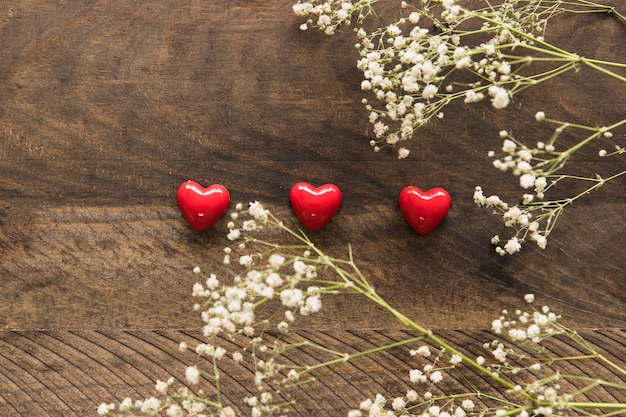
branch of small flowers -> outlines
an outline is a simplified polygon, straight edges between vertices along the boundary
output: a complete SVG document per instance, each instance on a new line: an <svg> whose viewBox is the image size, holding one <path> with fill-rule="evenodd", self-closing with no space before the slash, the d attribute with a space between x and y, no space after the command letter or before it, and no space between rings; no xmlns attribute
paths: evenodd
<svg viewBox="0 0 626 417"><path fill-rule="evenodd" d="M295 14L299 17L306 18L306 22L300 25L300 30L305 31L312 27L316 27L328 35L334 34L339 27L343 25L350 26L354 20L359 23L363 22L365 18L371 14L375 13L373 6L378 0L358 0L354 4L350 1L338 1L332 0L323 2L319 0L309 0L305 1L298 1L292 8ZM352 17L356 15L356 20Z"/></svg>
<svg viewBox="0 0 626 417"><path fill-rule="evenodd" d="M550 358L545 352L537 357L523 354L497 340L484 346L496 362L490 362L481 357L473 358L394 308L376 292L357 266L350 246L348 259L334 258L327 255L303 233L291 229L256 202L248 208L253 221L244 221L245 228L228 225L229 240L239 231L240 248L252 251L254 256L242 254L239 259L244 271L235 274L232 284L220 282L213 273L201 284L194 284L193 295L207 301L195 308L202 311L203 333L209 343L199 343L194 350L201 360L208 357L213 370L206 373L197 366L187 367L185 378L190 385L198 385L201 375L212 381L215 400L208 399L202 390L192 394L185 386L172 393L173 377L166 382L157 381L156 388L162 399L152 397L143 401L124 400L119 409L123 416L135 411L141 415L151 415L163 411L169 417L195 416L202 413L208 416L234 417L235 411L221 402L229 397L220 383L221 360L229 353L235 362L252 360L255 371L255 383L260 395L246 398L244 403L249 406L253 417L281 412L297 400L286 395L287 388L301 388L323 376L322 370L330 372L337 366L362 356L423 342L435 346L439 353L432 360L429 346L424 345L410 351L411 355L430 362L421 369L412 369L409 374L410 383L429 384L421 398L412 388L402 397L395 397L390 405L380 393L375 399L362 402L359 410L350 411L349 416L411 416L427 414L441 417L444 412L456 416L549 415L562 408L575 409L583 413L586 408L611 410L604 416L626 408L626 404L616 403L575 402L575 396L585 394L599 386L626 390L623 384L586 377L553 372L550 368L560 362L580 360L584 357L601 361L622 373L624 369L598 353L578 334L558 322L559 317L547 307L533 308L534 295L524 297L532 312L515 311L516 317L510 320L506 311L491 324L495 334L506 333L509 343L524 348L531 342L539 346L554 335L565 335L586 350L587 354L562 358ZM300 340L291 342L283 338L299 312L303 316L318 312L322 305L321 297L346 292L367 298L386 310L416 336L357 352L341 352L328 346ZM463 373L461 364L473 369L499 387L493 394L480 392L466 379L469 391L432 395L432 389L448 372ZM310 349L322 355L309 355L313 358L321 357L315 365L289 362L288 354L296 349ZM556 383L564 377L588 384L571 394L559 394ZM269 318L258 317L257 307L275 297L280 299L278 313L269 314ZM219 334L233 341L237 338L248 338L248 343L237 349L219 347ZM97 411L102 415L111 415L116 408L115 404L102 404ZM536 378L531 384L525 376L518 385L514 379L523 372ZM282 316L286 319L277 324L278 337L267 333ZM472 399L491 402L478 411ZM274 241L255 237L269 231ZM318 272L335 276L336 280L317 276ZM528 361L530 365L521 367L508 359L523 362ZM187 344L183 342L180 349L187 350ZM200 268L194 268L194 273L201 274ZM280 243L284 239L296 242Z"/></svg>
<svg viewBox="0 0 626 417"><path fill-rule="evenodd" d="M502 147L503 154L497 155L492 150L487 155L494 158L493 166L503 172L510 171L519 178L520 186L525 189L534 187L535 194L525 193L521 203L511 207L497 196L484 197L481 187L476 187L474 194L474 201L477 206L493 208L493 212L502 216L506 227L513 227L516 231L513 237L509 238L503 247L497 246L496 251L502 255L515 253L519 251L523 242L530 236L540 248L545 248L548 237L565 207L610 182L624 175L626 171L622 171L607 177L600 176L588 177L577 175L555 174L566 166L572 155L596 140L607 140L615 150L610 153L603 149L599 153L600 157L616 156L626 152L626 148L613 142L613 131L626 125L626 119L604 127L595 127L561 121L547 118L543 112L538 112L535 117L537 121L550 123L557 126L550 138L546 142L539 141L533 146L528 146L506 131L500 131L500 137L504 139ZM583 191L573 197L550 200L544 200L546 193L563 180L570 180L594 183ZM557 151L556 143L560 136L567 129L575 129L592 133L563 151ZM491 241L496 245L500 244L500 237L496 234Z"/></svg>
<svg viewBox="0 0 626 417"><path fill-rule="evenodd" d="M355 263L350 249L348 262L326 256L321 250L311 243L309 239L304 234L293 232L283 223L270 214L268 218L269 223L282 229L300 241L307 244L318 256L317 260L337 274L345 282L354 283L349 286L350 290L369 299L389 312L408 328L417 332L420 338L427 338L452 355L456 355L475 368L508 389L513 389L514 385L499 376L476 362L472 359L435 335L429 330L418 324L391 306L385 299L380 296L366 279ZM386 347L373 349L364 353L353 354L330 361L328 364L333 364L356 357L386 349L399 345L397 342ZM346 263L352 268L352 273L336 265L339 263ZM316 262L315 258L310 258L308 262ZM521 391L520 395L525 396L525 392ZM326 366L324 363L318 366Z"/></svg>
<svg viewBox="0 0 626 417"><path fill-rule="evenodd" d="M341 278L343 282L352 284L346 286L351 290L371 300L395 316L402 324L418 333L422 337L429 338L432 342L441 347L452 355L457 355L462 360L484 373L507 389L514 389L514 385L475 361L435 335L430 331L416 323L395 309L379 296L363 275L355 263L351 249L349 251L349 258L347 262L329 257L313 244L305 234L290 230L287 226L272 215L268 213L266 217L269 225L283 230L304 245L294 245L299 248L306 246L316 253L317 257L308 257L306 261L314 263L318 262L329 268ZM340 357L327 363L327 365L345 361L347 357ZM346 264L350 267L351 271L346 270L336 264ZM523 390L518 393L523 396L527 395ZM350 357L362 356L360 354L354 354ZM256 243L268 243L263 240ZM372 351L378 351L383 349L373 349ZM252 240L248 236L247 240Z"/></svg>
<svg viewBox="0 0 626 417"><path fill-rule="evenodd" d="M495 251L501 255L517 253L521 248L521 244L530 236L540 248L545 248L549 236L565 207L572 204L579 199L600 188L608 182L616 179L626 174L626 170L605 178L598 176L594 178L581 177L565 175L555 176L552 182L542 193L560 181L567 179L571 179L594 182L594 184L573 197L547 201L530 201L510 207L496 196L491 196L487 198L483 197L481 186L475 189L474 200L478 206L485 206L494 208L494 214L502 215L506 226L516 228L514 236L509 239L503 247L497 246ZM501 242L499 236L495 235L492 239L492 243L497 245ZM525 195L525 199L530 199L529 195ZM544 178L552 178L553 176L545 176ZM542 224L546 225L541 229Z"/></svg>
<svg viewBox="0 0 626 417"><path fill-rule="evenodd" d="M433 416L432 410L433 404L442 404L439 406L434 406L440 409L452 408L453 404L458 401L469 400L472 404L471 408L466 411L471 412L474 406L472 399L484 401L490 401L491 403L500 405L500 407L491 406L480 410L480 415L497 415L498 417L509 415L519 415L526 407L517 403L498 396L491 395L479 391L454 394L445 394L437 396L433 396L425 401L406 407L406 411L410 412L414 415L419 416ZM500 412L496 414L499 409Z"/></svg>
<svg viewBox="0 0 626 417"><path fill-rule="evenodd" d="M471 10L457 4L455 0L427 0L416 6L410 16L395 23L366 34L362 28L358 30L361 59L358 66L364 73L363 89L373 91L377 98L385 103L385 109L376 109L366 100L362 100L370 114L369 118L374 127L376 139L369 141L375 151L411 139L417 130L435 116L443 118L442 109L453 100L464 97L466 103L481 101L488 93L495 108L505 108L514 94L571 70L576 70L584 65L622 81L626 80L621 74L611 71L607 67L626 68L626 64L583 57L565 50L545 40L544 35L548 21L558 14L570 12L583 13L610 12L618 19L625 20L614 8L585 0L563 2L548 0L534 1L508 0L501 3ZM477 76L478 83L470 83L467 90L454 92L455 81L445 84L454 71L465 69ZM521 75L520 70L533 62L565 62L553 69L529 75ZM485 34L493 35L493 39L473 47L461 44L461 39L472 39ZM317 10L356 6L349 2L329 0ZM417 25L420 18L427 19L436 27L433 34ZM483 21L483 26L478 29L461 29L464 23L472 20ZM416 25L408 36L401 34L401 26L408 22ZM320 5L315 1L298 3L296 14L302 15L303 4ZM410 151L404 147L398 149L399 159L407 157ZM509 53L521 48L531 55ZM409 60L408 55L422 56L420 61ZM483 59L472 63L472 57L481 55ZM402 2L402 8L412 7L406 2ZM419 51L411 51L419 44ZM446 93L439 92L445 86Z"/></svg>
<svg viewBox="0 0 626 417"><path fill-rule="evenodd" d="M583 337L576 331L565 326L557 321L558 316L552 318L548 317L549 331L543 335L535 335L536 330L530 330L533 335L531 339L527 339L528 332L520 337L517 345L535 352L545 354L545 358L537 355L533 356L531 360L543 363L545 365L550 365L559 362L573 362L573 361L594 359L599 361L610 367L613 371L626 376L626 369L618 365L600 353ZM571 356L553 357L545 353L542 344L543 341L557 335L564 336L587 353L581 355ZM559 379L576 379L587 382L626 390L626 385L612 383L585 376L573 375L559 374ZM516 320L506 321L508 314L505 310L504 315L494 322L494 328L499 330L505 327L510 327L517 324ZM519 353L513 350L508 350L508 356L516 356L519 361L529 359L527 355L523 353ZM541 312L531 305L533 315L540 315L551 312L546 308ZM522 318L522 313L519 313L518 318L524 325L529 318L529 314ZM515 338L519 329L513 328L516 330L509 330L509 335ZM583 389L587 391L594 387L587 387ZM574 396L583 392L577 392L571 395Z"/></svg>

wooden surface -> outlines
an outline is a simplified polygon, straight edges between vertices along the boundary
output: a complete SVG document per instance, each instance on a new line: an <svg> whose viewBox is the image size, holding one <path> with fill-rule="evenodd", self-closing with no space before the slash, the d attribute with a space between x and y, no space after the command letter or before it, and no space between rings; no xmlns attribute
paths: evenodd
<svg viewBox="0 0 626 417"><path fill-rule="evenodd" d="M201 323L192 310L193 266L220 273L226 219L201 235L188 228L176 206L175 191L188 178L206 185L220 183L229 188L233 203L260 200L287 221L295 220L288 203L289 188L296 182L335 183L343 190L344 204L331 224L313 236L317 244L335 256L344 255L352 242L358 263L377 288L398 309L463 345L487 335L484 331L502 308L513 308L530 291L592 337L595 346L623 359L626 322L626 233L624 179L615 182L565 211L544 251L529 244L515 257L499 257L488 242L502 221L472 204L474 186L506 196L515 186L515 178L505 179L490 166L486 151L500 147L499 130L512 128L528 141L550 133L535 124L533 114L540 109L557 118L603 126L624 118L625 87L584 69L522 93L504 111L495 111L487 104L451 106L444 119L423 128L408 160L398 161L392 151L374 154L368 144L371 134L362 100L351 31L328 37L314 31L301 33L288 1L101 1L52 2L3 0L0 7L0 327L0 416L94 416L98 402L151 394L154 380L182 374L186 358L174 350L181 338L192 336ZM300 415L341 415L365 396L380 391L378 376L396 388L409 366L393 355L385 355L375 365L341 371L301 406ZM339 298L301 326L311 338L331 337L360 344L379 329L398 331L378 309ZM579 17L559 20L553 36L566 49L603 60L626 57L626 28L605 16ZM397 208L397 194L407 185L447 188L454 200L449 216L436 232L423 238L410 231ZM599 164L592 149L575 160L584 171L606 175L623 169L623 159L609 159ZM243 370L233 370L233 379L250 378ZM388 5L381 10L381 18L395 13Z"/></svg>

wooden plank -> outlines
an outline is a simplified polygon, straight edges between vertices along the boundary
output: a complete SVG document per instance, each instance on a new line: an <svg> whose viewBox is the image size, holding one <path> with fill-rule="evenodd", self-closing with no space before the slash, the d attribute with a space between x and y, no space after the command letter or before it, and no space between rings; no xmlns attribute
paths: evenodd
<svg viewBox="0 0 626 417"><path fill-rule="evenodd" d="M623 364L626 320L626 229L624 177L565 210L545 250L528 245L516 257L499 257L488 242L501 222L471 201L475 185L508 198L518 197L514 178L504 179L491 165L486 152L501 147L500 129L512 129L524 140L535 141L551 132L533 121L535 112L542 109L555 118L597 125L610 124L624 117L624 85L583 69L521 93L506 110L496 111L487 103L450 106L444 118L423 128L408 160L398 161L391 149L374 154L368 144L372 134L363 105L354 35L348 30L328 38L314 31L302 33L287 1L145 1L105 0L50 3L8 0L0 6L0 329L0 415L90 415L100 401L122 399L122 395L150 395L155 379L181 373L191 357L174 349L180 338L197 337L198 319L192 308L193 266L228 276L222 262L226 217L204 234L187 227L176 205L175 190L186 179L228 186L234 203L260 200L294 227L298 225L288 203L289 188L296 182L335 183L343 190L344 204L329 226L313 235L316 244L336 256L345 256L350 243L364 273L396 308L470 349L502 308L514 309L529 291L588 334L596 347ZM300 415L333 415L373 392L404 387L409 357L390 354L344 368L307 394L296 410ZM298 328L313 340L356 347L397 337L401 328L377 307L346 297L325 301L324 312L301 322ZM601 59L625 57L624 27L606 15L556 19L552 37L564 48ZM436 232L423 238L410 230L397 208L397 195L406 185L447 188L454 200L449 216ZM582 173L608 175L623 169L622 159L596 159L597 149L591 149L574 159ZM226 377L233 386L250 382L250 368L232 367ZM390 19L398 14L392 2L377 9L381 20ZM611 371L587 365L580 369L612 377ZM574 352L572 346L557 343L554 354ZM626 401L609 389L597 398ZM626 135L623 128L615 132L616 139ZM565 185L563 195L575 189Z"/></svg>
<svg viewBox="0 0 626 417"><path fill-rule="evenodd" d="M18 332L4 331L0 333L0 411L2 415L77 416L92 415L101 401L122 401L127 395L137 399L155 395L154 385L157 379L164 380L171 376L181 380L187 365L209 366L189 351L180 353L177 346L180 341L202 340L200 332L171 330L155 331L93 330ZM409 354L408 346L354 360L337 368L303 393L295 409L296 415L337 416L357 407L360 401L379 393L389 396L403 395L412 385L408 381L409 370L418 366L419 360ZM348 351L368 348L397 341L408 336L406 332L373 330L347 331L300 331L298 337ZM247 412L240 400L247 395L254 395L254 369L250 364L238 365L224 358L222 388L239 411ZM439 333L446 340L472 353L485 355L481 344L494 336L482 331L448 331ZM463 371L447 373L445 387L450 390L462 389L465 377L485 392L493 388L492 383L481 376ZM562 370L619 382L622 377L590 361L581 361L575 366L565 366ZM624 330L583 331L585 339L600 342L592 345L604 353L605 337L624 342ZM608 387L590 392L579 399L610 402L625 401L624 393ZM573 356L582 354L580 348L564 342L549 343L554 355ZM312 363L311 353L299 348L290 357L302 363ZM620 366L626 365L623 356L612 359ZM571 389L569 383L562 381L563 392Z"/></svg>

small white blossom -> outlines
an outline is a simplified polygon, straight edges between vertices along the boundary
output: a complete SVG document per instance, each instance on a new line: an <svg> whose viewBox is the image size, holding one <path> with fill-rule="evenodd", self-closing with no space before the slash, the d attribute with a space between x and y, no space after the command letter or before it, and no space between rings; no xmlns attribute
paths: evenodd
<svg viewBox="0 0 626 417"><path fill-rule="evenodd" d="M497 347L492 353L493 355L497 360L501 362L505 362L506 360L507 352L501 347Z"/></svg>
<svg viewBox="0 0 626 417"><path fill-rule="evenodd" d="M521 176L519 181L522 188L527 189L532 187L535 185L535 181L536 179L535 175L529 174L528 173Z"/></svg>
<svg viewBox="0 0 626 417"><path fill-rule="evenodd" d="M440 407L438 406L430 406L428 409L428 413L433 417L438 417L440 414Z"/></svg>
<svg viewBox="0 0 626 417"><path fill-rule="evenodd" d="M474 409L475 406L472 400L468 399L466 399L462 401L461 405L463 408L464 409L469 411L470 410Z"/></svg>
<svg viewBox="0 0 626 417"><path fill-rule="evenodd" d="M492 329L496 334L500 334L503 328L504 327L501 319L497 319L492 322Z"/></svg>
<svg viewBox="0 0 626 417"><path fill-rule="evenodd" d="M426 99L430 99L434 98L438 90L438 87L434 85L430 84L426 86L425 86L422 92L422 96Z"/></svg>
<svg viewBox="0 0 626 417"><path fill-rule="evenodd" d="M97 410L98 415L105 415L114 410L116 406L114 405L116 404L111 403L109 404L103 403L101 404L100 404Z"/></svg>
<svg viewBox="0 0 626 417"><path fill-rule="evenodd" d="M239 258L239 263L243 266L248 267L252 265L253 260L251 256L247 255L244 255Z"/></svg>
<svg viewBox="0 0 626 417"><path fill-rule="evenodd" d="M239 238L241 234L239 229L233 229L228 233L227 238L232 241L233 241Z"/></svg>
<svg viewBox="0 0 626 417"><path fill-rule="evenodd" d="M186 379L190 384L195 385L199 383L200 373L200 372L197 367L198 366L190 366L186 368L185 375Z"/></svg>
<svg viewBox="0 0 626 417"><path fill-rule="evenodd" d="M509 94L507 90L501 87L495 86L490 86L488 89L489 94L492 98L491 100L493 107L497 109L501 109L507 107L510 101Z"/></svg>
<svg viewBox="0 0 626 417"><path fill-rule="evenodd" d="M182 407L177 404L172 404L167 408L166 412L166 416L169 417L183 417L184 413Z"/></svg>
<svg viewBox="0 0 626 417"><path fill-rule="evenodd" d="M440 382L443 378L443 376L441 372L440 371L436 371L432 373L429 378L432 381L430 382L436 383Z"/></svg>
<svg viewBox="0 0 626 417"><path fill-rule="evenodd" d="M406 404L406 403L404 399L400 397L396 397L393 401L392 404L392 408L397 411L403 410L405 408Z"/></svg>
<svg viewBox="0 0 626 417"><path fill-rule="evenodd" d="M409 373L409 378L412 383L421 383L426 382L427 378L420 369L411 369Z"/></svg>
<svg viewBox="0 0 626 417"><path fill-rule="evenodd" d="M520 251L521 247L521 245L517 237L513 237L505 244L504 249L508 254L513 254Z"/></svg>
<svg viewBox="0 0 626 417"><path fill-rule="evenodd" d="M410 152L409 149L403 147L398 150L398 159L402 159L407 158Z"/></svg>
<svg viewBox="0 0 626 417"><path fill-rule="evenodd" d="M277 254L272 254L268 260L269 265L274 269L277 270L284 264L285 260L286 259L282 256Z"/></svg>
<svg viewBox="0 0 626 417"><path fill-rule="evenodd" d="M512 340L517 341L522 341L526 340L527 336L526 331L522 329L512 328L514 329L509 329L508 334L508 335Z"/></svg>
<svg viewBox="0 0 626 417"><path fill-rule="evenodd" d="M418 393L414 390L411 389L407 391L406 396L407 400L411 402L414 402L418 400L419 398Z"/></svg>
<svg viewBox="0 0 626 417"><path fill-rule="evenodd" d="M155 385L155 390L158 392L162 394L164 394L166 393L169 386L168 383L163 381L157 380L156 384Z"/></svg>
<svg viewBox="0 0 626 417"><path fill-rule="evenodd" d="M286 289L280 292L280 298L283 305L287 307L295 307L299 305L303 301L303 297L302 290L296 288L294 289Z"/></svg>

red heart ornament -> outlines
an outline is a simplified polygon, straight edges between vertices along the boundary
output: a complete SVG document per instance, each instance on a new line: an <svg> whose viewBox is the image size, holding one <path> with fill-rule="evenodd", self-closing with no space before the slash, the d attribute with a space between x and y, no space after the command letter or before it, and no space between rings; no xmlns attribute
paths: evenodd
<svg viewBox="0 0 626 417"><path fill-rule="evenodd" d="M290 201L297 217L304 226L311 231L315 231L319 230L326 225L340 208L342 200L342 194L339 188L333 184L326 184L316 188L310 184L305 182L298 182L292 188L290 194Z"/></svg>
<svg viewBox="0 0 626 417"><path fill-rule="evenodd" d="M427 235L436 229L439 224L443 221L447 214L451 205L451 199L449 194L443 188L434 188L424 192L418 188L413 186L408 186L401 191L398 201L400 209L406 220L413 230L421 235Z"/></svg>
<svg viewBox="0 0 626 417"><path fill-rule="evenodd" d="M230 196L228 190L221 185L217 184L205 188L193 181L186 181L178 188L177 195L178 204L184 217L191 227L197 231L202 231L207 229L213 225L224 213L227 209L230 201Z"/></svg>

